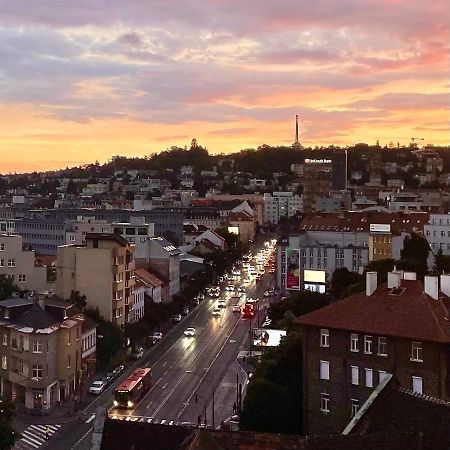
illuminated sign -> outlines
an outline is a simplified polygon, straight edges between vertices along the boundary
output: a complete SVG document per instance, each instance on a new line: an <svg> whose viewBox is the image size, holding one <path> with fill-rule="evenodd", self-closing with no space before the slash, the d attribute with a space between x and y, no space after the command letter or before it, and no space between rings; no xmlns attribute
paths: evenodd
<svg viewBox="0 0 450 450"><path fill-rule="evenodd" d="M321 283L325 284L326 275L326 271L316 270L304 270L304 282L317 283Z"/></svg>
<svg viewBox="0 0 450 450"><path fill-rule="evenodd" d="M253 338L253 345L259 347L274 347L279 345L283 337L287 335L285 330L268 329L257 328L252 330Z"/></svg>
<svg viewBox="0 0 450 450"><path fill-rule="evenodd" d="M390 224L370 224L370 231L373 232L390 232Z"/></svg>
<svg viewBox="0 0 450 450"><path fill-rule="evenodd" d="M305 163L308 164L331 164L332 162L332 160L328 159L305 159Z"/></svg>
<svg viewBox="0 0 450 450"><path fill-rule="evenodd" d="M295 249L288 248L286 251L286 289L291 289L300 290L300 270L299 265L300 251L299 249Z"/></svg>
<svg viewBox="0 0 450 450"><path fill-rule="evenodd" d="M239 235L239 227L234 226L230 226L227 228L229 233L232 234Z"/></svg>

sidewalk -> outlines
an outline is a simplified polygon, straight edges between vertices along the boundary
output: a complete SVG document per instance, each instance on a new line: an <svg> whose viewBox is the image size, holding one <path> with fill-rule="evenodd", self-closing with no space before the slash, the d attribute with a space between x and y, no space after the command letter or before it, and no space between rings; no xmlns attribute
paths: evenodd
<svg viewBox="0 0 450 450"><path fill-rule="evenodd" d="M44 425L62 424L76 421L79 417L80 409L81 405L78 405L79 412L74 412L74 400L70 400L60 405L54 407L49 414L45 414L18 412L14 420L23 424Z"/></svg>

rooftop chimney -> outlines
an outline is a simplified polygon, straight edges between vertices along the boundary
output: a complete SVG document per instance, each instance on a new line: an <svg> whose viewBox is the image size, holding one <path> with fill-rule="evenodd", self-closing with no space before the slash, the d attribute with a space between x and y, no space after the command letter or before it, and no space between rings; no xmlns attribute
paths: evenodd
<svg viewBox="0 0 450 450"><path fill-rule="evenodd" d="M401 284L402 274L403 273L394 271L388 273L388 288L391 289L396 289L400 288Z"/></svg>
<svg viewBox="0 0 450 450"><path fill-rule="evenodd" d="M406 280L417 280L417 276L416 272L404 272L403 279Z"/></svg>
<svg viewBox="0 0 450 450"><path fill-rule="evenodd" d="M366 296L370 296L376 291L377 287L377 272L366 272Z"/></svg>
<svg viewBox="0 0 450 450"><path fill-rule="evenodd" d="M439 296L439 278L436 276L425 276L424 283L425 293L431 297L436 300L438 300Z"/></svg>
<svg viewBox="0 0 450 450"><path fill-rule="evenodd" d="M449 297L450 297L450 275L448 274L442 274L440 277L441 289L442 293Z"/></svg>

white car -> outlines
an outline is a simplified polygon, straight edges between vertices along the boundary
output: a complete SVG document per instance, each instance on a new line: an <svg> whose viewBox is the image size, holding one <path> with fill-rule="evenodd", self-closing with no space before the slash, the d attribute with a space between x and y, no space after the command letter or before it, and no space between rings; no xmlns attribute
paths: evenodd
<svg viewBox="0 0 450 450"><path fill-rule="evenodd" d="M227 291L234 291L234 285L229 285L224 289Z"/></svg>
<svg viewBox="0 0 450 450"><path fill-rule="evenodd" d="M219 308L215 308L212 313L213 316L216 317L220 317L221 315L221 310Z"/></svg>
<svg viewBox="0 0 450 450"><path fill-rule="evenodd" d="M233 312L241 312L241 306L238 305L234 305L232 309Z"/></svg>
<svg viewBox="0 0 450 450"><path fill-rule="evenodd" d="M244 284L250 284L252 280L249 278L245 278L243 281Z"/></svg>
<svg viewBox="0 0 450 450"><path fill-rule="evenodd" d="M270 294L268 290L267 289L264 293L264 297L268 297Z"/></svg>
<svg viewBox="0 0 450 450"><path fill-rule="evenodd" d="M184 335L187 337L194 337L195 335L195 328L191 327L187 328L184 332Z"/></svg>
<svg viewBox="0 0 450 450"><path fill-rule="evenodd" d="M90 394L99 395L103 392L106 387L106 383L104 381L100 380L96 381L94 381L89 388L89 392Z"/></svg>
<svg viewBox="0 0 450 450"><path fill-rule="evenodd" d="M224 301L219 301L217 305L218 308L226 308L226 305Z"/></svg>
<svg viewBox="0 0 450 450"><path fill-rule="evenodd" d="M239 270L235 270L232 272L234 276L239 276L241 275L241 271Z"/></svg>

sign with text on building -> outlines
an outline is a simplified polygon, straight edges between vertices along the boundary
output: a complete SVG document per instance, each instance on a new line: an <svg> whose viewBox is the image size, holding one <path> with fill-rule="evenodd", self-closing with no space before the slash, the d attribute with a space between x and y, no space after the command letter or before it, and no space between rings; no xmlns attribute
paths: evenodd
<svg viewBox="0 0 450 450"><path fill-rule="evenodd" d="M300 288L300 263L299 265L300 257L300 250L296 249L288 248L286 251L286 289L299 290Z"/></svg>
<svg viewBox="0 0 450 450"><path fill-rule="evenodd" d="M373 232L385 232L390 233L390 224L370 224L370 231Z"/></svg>
<svg viewBox="0 0 450 450"><path fill-rule="evenodd" d="M330 159L305 159L305 164L331 164L332 162L332 160Z"/></svg>

